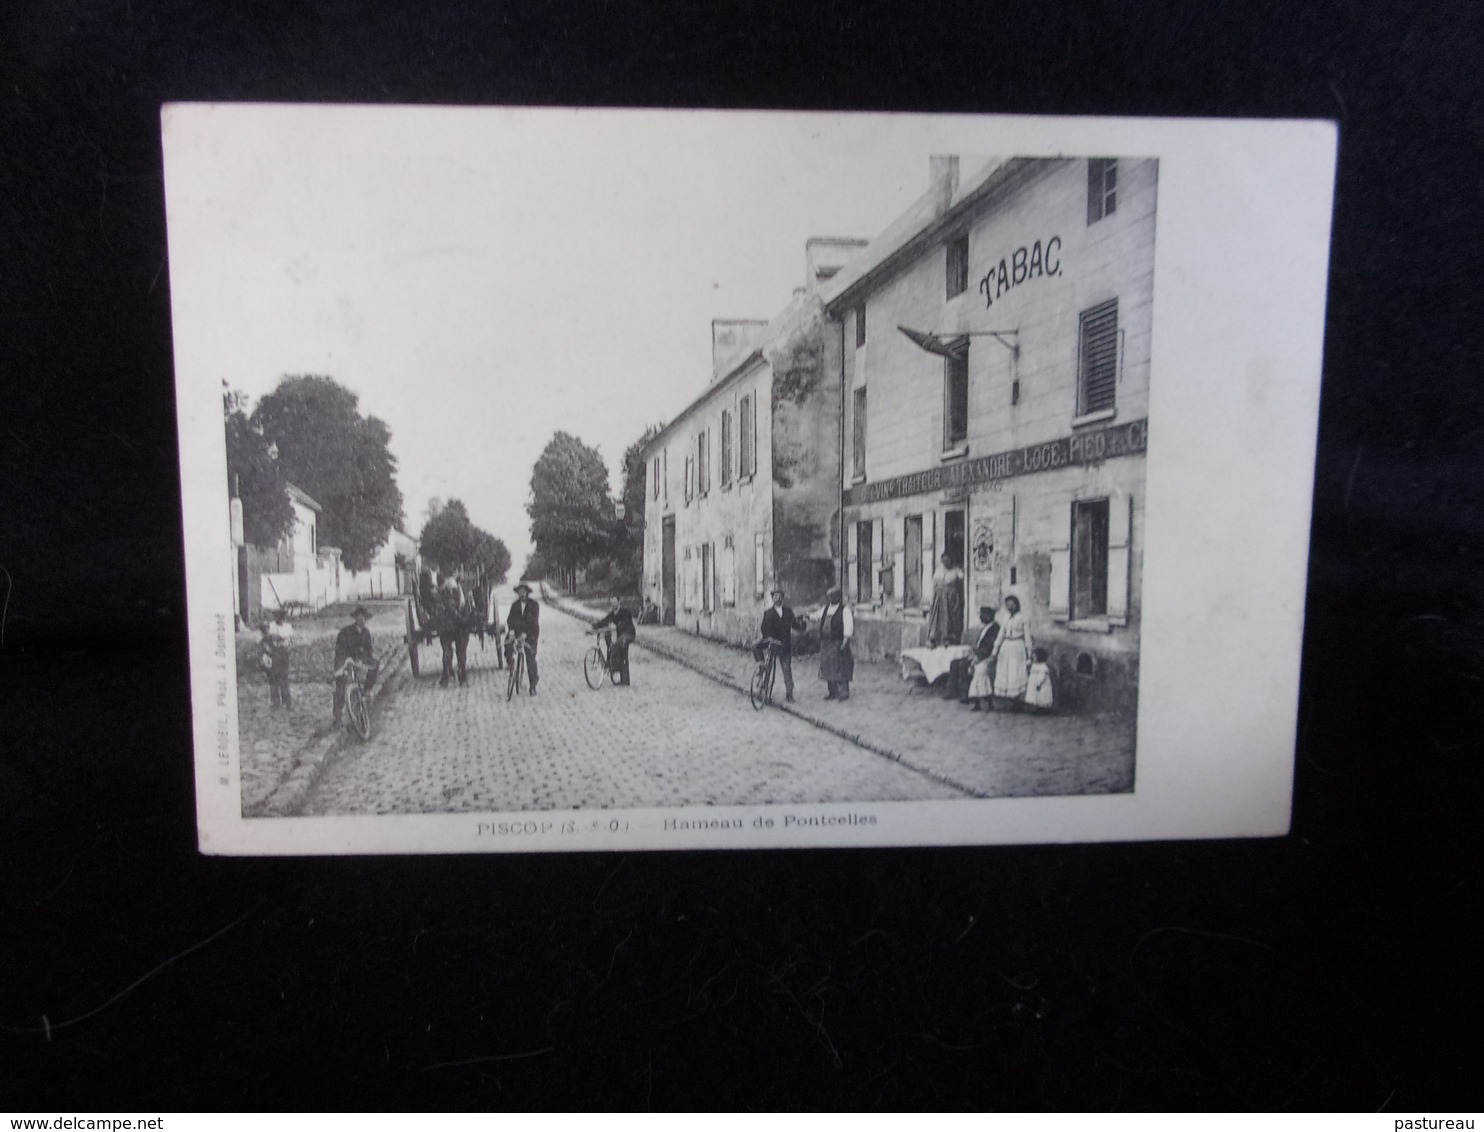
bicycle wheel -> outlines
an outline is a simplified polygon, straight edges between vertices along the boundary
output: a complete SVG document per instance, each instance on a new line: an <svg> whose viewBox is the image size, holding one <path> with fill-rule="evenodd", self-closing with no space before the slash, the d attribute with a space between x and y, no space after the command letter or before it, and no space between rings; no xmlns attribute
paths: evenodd
<svg viewBox="0 0 1484 1132"><path fill-rule="evenodd" d="M598 690L603 686L607 672L606 660L600 647L594 646L584 657L584 676L591 689Z"/></svg>
<svg viewBox="0 0 1484 1132"><path fill-rule="evenodd" d="M524 654L522 650L517 648L514 653L510 667L510 673L507 686L507 703L517 694L524 668Z"/></svg>
<svg viewBox="0 0 1484 1132"><path fill-rule="evenodd" d="M362 691L360 687L352 683L347 690L346 712L349 726L363 741L369 739L371 728L369 709Z"/></svg>
<svg viewBox="0 0 1484 1132"><path fill-rule="evenodd" d="M767 668L760 667L754 672L749 689L749 696L752 707L756 710L761 711L768 701L771 682Z"/></svg>

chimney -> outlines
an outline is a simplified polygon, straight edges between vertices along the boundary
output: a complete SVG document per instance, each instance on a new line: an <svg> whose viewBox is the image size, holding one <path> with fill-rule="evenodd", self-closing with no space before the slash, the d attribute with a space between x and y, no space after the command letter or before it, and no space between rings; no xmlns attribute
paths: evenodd
<svg viewBox="0 0 1484 1132"><path fill-rule="evenodd" d="M930 155L930 189L936 193L935 210L939 216L950 207L957 192L959 177L959 159L957 155Z"/></svg>

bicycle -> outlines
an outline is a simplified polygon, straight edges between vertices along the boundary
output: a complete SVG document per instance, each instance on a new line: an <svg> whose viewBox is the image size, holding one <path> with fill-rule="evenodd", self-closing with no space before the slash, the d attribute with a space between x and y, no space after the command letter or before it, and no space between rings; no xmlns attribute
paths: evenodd
<svg viewBox="0 0 1484 1132"><path fill-rule="evenodd" d="M584 656L584 676L590 688L597 691L606 683L617 679L617 675L611 671L610 656L612 644L611 634L602 630L592 630L587 634L600 639Z"/></svg>
<svg viewBox="0 0 1484 1132"><path fill-rule="evenodd" d="M344 709L347 729L364 741L369 739L371 731L371 720L365 696L364 678L372 666L348 657L335 672L331 682L337 681L342 677L346 678Z"/></svg>
<svg viewBox="0 0 1484 1132"><path fill-rule="evenodd" d="M777 656L782 644L772 639L766 639L767 651L765 656L758 664L752 677L749 689L749 696L753 709L760 711L771 703L777 667Z"/></svg>
<svg viewBox="0 0 1484 1132"><path fill-rule="evenodd" d="M527 679L527 690L529 691L529 681L527 677L527 657L529 646L524 635L517 635L511 643L510 673L507 685L507 703L519 693L522 679Z"/></svg>

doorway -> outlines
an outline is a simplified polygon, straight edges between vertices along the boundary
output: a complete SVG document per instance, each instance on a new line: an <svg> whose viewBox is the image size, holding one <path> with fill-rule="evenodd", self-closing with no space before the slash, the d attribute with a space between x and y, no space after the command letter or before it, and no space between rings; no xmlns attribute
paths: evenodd
<svg viewBox="0 0 1484 1132"><path fill-rule="evenodd" d="M676 622L676 537L674 516L663 518L662 526L662 624L672 627Z"/></svg>

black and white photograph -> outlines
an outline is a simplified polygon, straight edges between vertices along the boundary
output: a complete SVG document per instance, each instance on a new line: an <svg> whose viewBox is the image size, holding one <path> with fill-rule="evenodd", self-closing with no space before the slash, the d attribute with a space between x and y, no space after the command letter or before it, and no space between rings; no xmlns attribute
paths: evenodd
<svg viewBox="0 0 1484 1132"><path fill-rule="evenodd" d="M1192 698L1158 681L1181 672L1189 625L1167 613L1153 699L1146 682L1151 577L1164 577L1169 612L1212 576L1148 463L1167 434L1165 476L1199 430L1213 373L1236 366L1252 431L1280 415L1302 438L1293 469L1268 466L1300 507L1319 369L1300 352L1256 360L1223 350L1182 309L1231 317L1218 296L1190 287L1193 270L1223 268L1188 236L1199 179L1221 174L1189 162L1191 135L1048 122L891 116L181 105L163 111L184 488L197 662L198 783L207 851L382 851L1100 839L1135 812L1035 807L1059 800L1134 798L1162 808L1174 717ZM1295 588L1274 581L1264 640L1300 631L1303 541L1278 547ZM1230 803L1230 822L1284 823L1285 768L1258 760L1222 771L1262 777L1261 817ZM1293 728L1282 657L1244 677L1275 682L1261 708L1275 738ZM1323 298L1324 231L1308 229L1313 252L1277 289ZM1210 481L1208 509L1249 510L1261 482ZM1316 154L1322 210L1327 137L1288 125L1295 151ZM1222 238L1278 223L1253 201ZM1187 178L1166 225L1168 150ZM1282 503L1253 522L1282 539ZM1289 314L1316 353L1321 322ZM1206 368L1185 366L1194 334ZM1240 421L1222 439L1242 456Z"/></svg>

